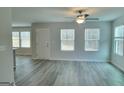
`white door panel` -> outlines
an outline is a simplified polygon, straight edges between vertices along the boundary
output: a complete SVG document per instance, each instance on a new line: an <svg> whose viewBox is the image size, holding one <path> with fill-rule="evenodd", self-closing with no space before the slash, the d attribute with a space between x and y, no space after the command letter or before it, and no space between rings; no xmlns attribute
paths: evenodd
<svg viewBox="0 0 124 93"><path fill-rule="evenodd" d="M37 29L36 34L36 46L37 54L37 58L42 59L49 59L50 54L50 50L49 43L50 43L49 36L49 30L47 29Z"/></svg>

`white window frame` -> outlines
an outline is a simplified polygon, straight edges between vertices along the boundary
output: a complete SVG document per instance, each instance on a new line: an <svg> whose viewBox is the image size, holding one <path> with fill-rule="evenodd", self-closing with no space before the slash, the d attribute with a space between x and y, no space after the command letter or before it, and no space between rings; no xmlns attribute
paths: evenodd
<svg viewBox="0 0 124 93"><path fill-rule="evenodd" d="M123 56L124 54L124 25L119 25L121 26L116 26L114 31L114 52L116 55ZM118 31L118 29L121 29L122 33L123 33L122 36L115 36L116 35L116 31ZM123 46L121 47L123 47L122 50L120 50L118 49L119 45L119 42L121 41ZM115 45L118 44L118 47Z"/></svg>
<svg viewBox="0 0 124 93"><path fill-rule="evenodd" d="M85 49L83 50L88 51L99 51L100 41L100 29L98 28L85 28ZM96 46L99 48L95 49L88 49L86 45L87 40L88 41L96 41L98 45ZM98 35L98 38L96 39L90 39L87 37L88 35L87 36L88 32L86 31L93 31L91 30L96 30Z"/></svg>
<svg viewBox="0 0 124 93"><path fill-rule="evenodd" d="M11 33L16 32L20 33L19 34L19 47L13 47L13 38L12 41L12 47L15 48L31 48L31 32L29 31L14 31ZM21 32L29 32L30 34L30 46L28 47L22 47L21 44ZM13 35L12 34L12 36L13 36Z"/></svg>
<svg viewBox="0 0 124 93"><path fill-rule="evenodd" d="M75 51L75 29L60 29L60 50L63 51ZM72 30L73 32L73 49L67 50L68 49L63 49L62 46L62 31L64 30L68 31ZM63 38L63 40L64 40L64 39ZM66 40L66 39L65 38L65 40Z"/></svg>

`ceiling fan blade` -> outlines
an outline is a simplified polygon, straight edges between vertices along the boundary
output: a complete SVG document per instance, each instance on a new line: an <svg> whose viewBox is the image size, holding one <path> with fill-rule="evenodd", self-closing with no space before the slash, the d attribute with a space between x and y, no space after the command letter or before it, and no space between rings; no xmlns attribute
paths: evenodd
<svg viewBox="0 0 124 93"><path fill-rule="evenodd" d="M98 21L100 19L98 18L86 18L87 21Z"/></svg>
<svg viewBox="0 0 124 93"><path fill-rule="evenodd" d="M84 14L85 18L89 16L89 14Z"/></svg>

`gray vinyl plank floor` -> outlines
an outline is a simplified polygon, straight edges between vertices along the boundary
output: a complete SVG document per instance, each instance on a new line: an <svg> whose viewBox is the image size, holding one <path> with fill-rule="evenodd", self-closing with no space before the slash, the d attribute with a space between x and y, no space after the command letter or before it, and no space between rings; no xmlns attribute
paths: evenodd
<svg viewBox="0 0 124 93"><path fill-rule="evenodd" d="M124 85L124 73L122 72L112 65L108 63L104 62L87 62L71 61L67 61L41 60L32 60L31 57L27 56L17 56L16 59L16 64L15 77L16 85L19 86L117 86Z"/></svg>

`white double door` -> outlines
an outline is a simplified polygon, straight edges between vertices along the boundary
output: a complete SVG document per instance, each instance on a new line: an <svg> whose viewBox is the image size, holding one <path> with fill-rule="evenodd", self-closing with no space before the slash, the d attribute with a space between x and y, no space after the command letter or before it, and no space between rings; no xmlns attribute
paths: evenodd
<svg viewBox="0 0 124 93"><path fill-rule="evenodd" d="M36 50L37 58L40 59L49 59L50 55L50 39L49 35L50 37L49 33L49 29L37 29L36 34Z"/></svg>

